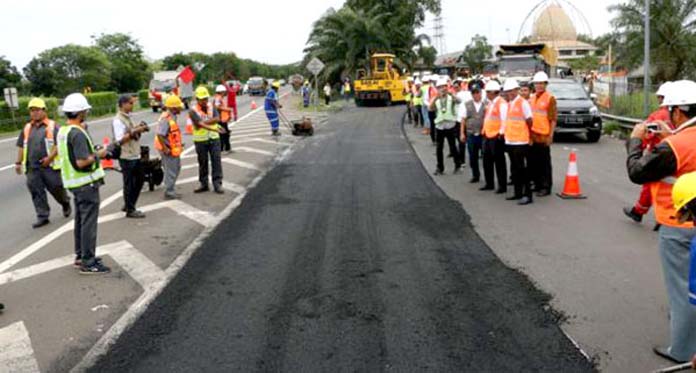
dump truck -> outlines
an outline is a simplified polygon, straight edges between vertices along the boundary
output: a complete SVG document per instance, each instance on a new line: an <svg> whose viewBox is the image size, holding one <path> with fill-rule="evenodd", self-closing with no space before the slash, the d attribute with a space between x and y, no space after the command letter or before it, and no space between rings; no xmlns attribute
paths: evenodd
<svg viewBox="0 0 696 373"><path fill-rule="evenodd" d="M521 82L529 81L536 72L543 71L551 76L555 76L555 67L557 64L557 55L556 50L544 43L533 43L529 44L518 44L500 45L496 53L497 63L498 77L504 80L508 78L514 78Z"/></svg>
<svg viewBox="0 0 696 373"><path fill-rule="evenodd" d="M368 104L377 104L388 105L405 101L403 92L405 85L405 77L402 77L394 66L395 55L387 53L375 53L371 57L369 74L362 70L358 70L357 78L354 82L355 102L357 106L362 106Z"/></svg>

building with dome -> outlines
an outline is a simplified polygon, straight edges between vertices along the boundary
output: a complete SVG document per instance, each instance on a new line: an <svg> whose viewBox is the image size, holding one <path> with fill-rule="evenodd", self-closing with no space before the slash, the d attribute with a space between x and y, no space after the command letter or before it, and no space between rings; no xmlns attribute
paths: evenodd
<svg viewBox="0 0 696 373"><path fill-rule="evenodd" d="M565 9L556 1L548 2L548 4L536 17L532 26L532 32L530 38L530 42L540 43L544 43L556 49L559 61L566 61L581 58L588 55L594 55L598 48L590 44L577 40L578 34L574 23L568 15Z"/></svg>

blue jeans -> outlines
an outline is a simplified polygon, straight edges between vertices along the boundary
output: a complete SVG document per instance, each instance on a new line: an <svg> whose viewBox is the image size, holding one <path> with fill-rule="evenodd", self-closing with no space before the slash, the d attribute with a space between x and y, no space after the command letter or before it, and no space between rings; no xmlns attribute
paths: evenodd
<svg viewBox="0 0 696 373"><path fill-rule="evenodd" d="M423 123L422 123L424 128L430 128L430 123L428 111L428 106L424 104L424 105L421 106L422 117L423 119Z"/></svg>
<svg viewBox="0 0 696 373"><path fill-rule="evenodd" d="M696 236L696 229L690 229L662 226L659 231L659 245L660 255L670 308L671 337L669 350L671 355L678 360L687 361L696 353L696 306L689 303L689 286L690 246L692 241Z"/></svg>

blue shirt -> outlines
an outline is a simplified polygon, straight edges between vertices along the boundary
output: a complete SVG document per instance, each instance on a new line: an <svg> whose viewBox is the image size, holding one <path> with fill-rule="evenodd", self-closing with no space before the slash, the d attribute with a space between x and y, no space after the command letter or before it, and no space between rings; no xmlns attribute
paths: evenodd
<svg viewBox="0 0 696 373"><path fill-rule="evenodd" d="M268 112L275 112L276 110L275 104L278 100L276 91L273 89L269 89L265 98L264 109Z"/></svg>

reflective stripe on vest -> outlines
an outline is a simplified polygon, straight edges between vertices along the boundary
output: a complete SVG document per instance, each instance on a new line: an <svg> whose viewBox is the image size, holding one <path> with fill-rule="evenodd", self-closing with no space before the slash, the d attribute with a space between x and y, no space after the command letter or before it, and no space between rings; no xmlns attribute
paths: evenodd
<svg viewBox="0 0 696 373"><path fill-rule="evenodd" d="M91 139L88 133L80 127L75 125L66 125L59 129L57 141L58 143L58 152L61 157L61 175L64 187L67 189L73 189L96 182L104 178L105 174L99 162L95 161L92 171L87 172L76 170L71 163L69 158L68 143L68 135L71 130L78 130L84 133L88 141L90 153L94 153L94 147Z"/></svg>
<svg viewBox="0 0 696 373"><path fill-rule="evenodd" d="M55 144L54 134L55 128L55 122L46 118L41 122L46 126L45 135L46 137L44 141L47 155L50 155L52 149ZM23 132L23 157L22 164L24 173L28 172L27 171L28 150L29 142L29 137L31 133L32 123L30 122L25 125ZM60 170L60 160L58 156L56 156L49 166L55 170Z"/></svg>
<svg viewBox="0 0 696 373"><path fill-rule="evenodd" d="M446 106L443 111L442 104L442 100L443 99L439 98L435 101L437 110L436 115L435 123L438 124L446 121L451 122L456 122L456 116L454 112L454 107L452 97L448 95L447 97Z"/></svg>
<svg viewBox="0 0 696 373"><path fill-rule="evenodd" d="M515 143L520 143L524 142L529 143L530 137L529 129L525 119L523 107L524 100L518 96L508 107L508 111L505 123L505 138L506 142Z"/></svg>
<svg viewBox="0 0 696 373"><path fill-rule="evenodd" d="M206 142L204 141L219 139L219 133L202 127L198 127L194 125L193 138L193 142ZM213 117L212 108L209 104L207 112L203 112L203 111L200 107L200 105L196 104L193 109L199 115L201 123L202 122L206 121ZM190 115L188 119L193 125ZM216 123L212 126L218 126Z"/></svg>
<svg viewBox="0 0 696 373"><path fill-rule="evenodd" d="M696 127L691 127L684 130L663 140L669 145L673 152L677 161L677 166L675 174L656 182L651 183L651 192L654 203L655 218L658 223L666 226L684 228L693 228L694 224L690 222L680 223L676 217L677 213L674 207L671 194L673 185L678 177L684 174L696 171L696 137Z"/></svg>
<svg viewBox="0 0 696 373"><path fill-rule="evenodd" d="M500 112L500 106L502 102L502 98L496 97L493 102L489 104L486 111L482 133L486 138L491 139L496 138L499 134L501 128L502 122Z"/></svg>
<svg viewBox="0 0 696 373"><path fill-rule="evenodd" d="M174 120L169 112L164 112L160 117L158 121L167 120L169 126L169 130L167 140L169 142L170 156L173 157L179 157L181 154L183 149L181 133L177 122ZM163 146L159 140L159 136L155 136L154 143L155 148L160 151L163 151Z"/></svg>
<svg viewBox="0 0 696 373"><path fill-rule="evenodd" d="M530 99L530 101L533 113L533 119L532 132L542 135L548 135L550 132L550 122L548 116L548 110L549 108L551 95L548 92L544 92L540 97L536 96L536 95Z"/></svg>

